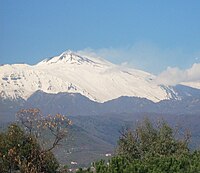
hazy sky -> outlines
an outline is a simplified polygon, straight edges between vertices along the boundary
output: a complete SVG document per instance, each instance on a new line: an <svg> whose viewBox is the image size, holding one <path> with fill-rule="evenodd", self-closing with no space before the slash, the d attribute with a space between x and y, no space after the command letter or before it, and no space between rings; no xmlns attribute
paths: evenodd
<svg viewBox="0 0 200 173"><path fill-rule="evenodd" d="M96 54L118 64L127 63L131 66L145 70L154 73L159 73L164 70L169 66L184 69L191 67L193 63L200 63L200 0L101 0L0 0L0 64L10 63L23 63L34 64L45 58L59 54L68 49L79 51L83 51Z"/></svg>

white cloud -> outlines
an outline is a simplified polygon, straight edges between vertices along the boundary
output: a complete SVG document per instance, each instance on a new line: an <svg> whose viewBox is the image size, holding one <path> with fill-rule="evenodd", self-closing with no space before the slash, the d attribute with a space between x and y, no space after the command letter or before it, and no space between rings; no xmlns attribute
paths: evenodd
<svg viewBox="0 0 200 173"><path fill-rule="evenodd" d="M186 52L185 50L178 48L161 48L150 42L138 42L131 46L116 48L111 47L109 48L94 49L88 48L77 52L89 56L106 59L116 64L121 65L120 68L127 68L131 67L137 69L150 72L151 73L158 74L155 80L158 84L173 85L182 83L193 82L200 81L200 52ZM192 66L189 68L184 70L187 66ZM167 69L164 72L163 69ZM114 68L110 70L115 70Z"/></svg>
<svg viewBox="0 0 200 173"><path fill-rule="evenodd" d="M122 64L123 62L127 62L128 66L138 69L150 72L156 74L160 73L164 69L168 66L181 66L179 67L184 68L189 65L190 65L196 61L194 57L198 57L199 53L197 54L187 52L186 53L184 49L177 48L171 49L173 48L162 48L150 42L139 42L129 46L122 47L112 48L114 47L95 49L87 48L78 52L83 54L88 55L95 57L100 57L112 62L116 64Z"/></svg>
<svg viewBox="0 0 200 173"><path fill-rule="evenodd" d="M174 85L187 82L195 82L200 81L200 63L194 63L191 68L185 69L187 70L182 70L177 67L173 68L172 67L168 67L167 69L157 76L156 81L157 83L167 85Z"/></svg>

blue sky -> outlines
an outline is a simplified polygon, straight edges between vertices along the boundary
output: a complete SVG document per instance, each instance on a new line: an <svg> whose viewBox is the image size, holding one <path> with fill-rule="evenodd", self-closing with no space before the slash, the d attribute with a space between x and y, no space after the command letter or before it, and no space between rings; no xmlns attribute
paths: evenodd
<svg viewBox="0 0 200 173"><path fill-rule="evenodd" d="M200 62L200 0L101 0L6 0L0 0L0 64L10 63L23 63L34 64L45 58L59 54L68 49L79 51L92 52L113 62L120 64L126 62L131 66L145 70L154 73L159 73L169 67L177 67L184 69L191 67L193 63Z"/></svg>

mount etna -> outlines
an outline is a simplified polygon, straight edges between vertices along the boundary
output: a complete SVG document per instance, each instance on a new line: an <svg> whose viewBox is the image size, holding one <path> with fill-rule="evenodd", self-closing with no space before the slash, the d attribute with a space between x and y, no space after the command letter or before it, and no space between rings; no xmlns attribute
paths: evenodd
<svg viewBox="0 0 200 173"><path fill-rule="evenodd" d="M58 158L66 159L65 157L69 158L69 162L74 160L83 165L88 163L95 158L100 157L108 152L112 152L118 138L120 129L124 126L130 126L143 117L148 116L153 119L163 118L168 121L173 125L179 124L182 127L190 129L193 134L194 141L191 147L198 147L194 144L200 140L198 134L200 118L200 89L181 84L174 86L168 86L157 83L155 75L139 70L113 64L103 59L84 55L70 51L66 51L60 55L50 58L44 60L35 65L20 64L4 65L0 65L0 120L2 124L11 122L15 120L15 113L23 108L38 108L46 115L60 113L68 116L73 120L74 124L70 130L72 138L71 142L65 144L64 148L69 145L72 146L70 158L68 153L57 151ZM83 159L83 156L87 153L89 159Z"/></svg>

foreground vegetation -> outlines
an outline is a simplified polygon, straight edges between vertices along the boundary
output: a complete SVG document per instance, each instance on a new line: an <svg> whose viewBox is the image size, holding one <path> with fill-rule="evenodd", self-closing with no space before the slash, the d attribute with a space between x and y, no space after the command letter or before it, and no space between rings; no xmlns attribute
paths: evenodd
<svg viewBox="0 0 200 173"><path fill-rule="evenodd" d="M0 172L4 173L5 172L12 172L18 170L25 173L32 172L47 172L52 173L56 171L58 169L59 165L57 161L51 151L45 152L42 149L37 142L36 138L32 136L25 134L25 133L18 125L14 124L13 124L8 127L8 128L7 132L0 134L0 157L1 155L0 162Z"/></svg>
<svg viewBox="0 0 200 173"><path fill-rule="evenodd" d="M189 133L185 133L180 140L180 135L177 130L173 130L166 122L161 122L155 125L154 125L148 120L144 120L134 131L126 130L122 133L120 138L118 142L118 147L116 151L116 155L107 162L104 161L104 160L94 163L94 167L97 173L200 173L200 150L190 151L188 145L190 137ZM86 170L79 169L78 173L90 173L92 172L90 168Z"/></svg>
<svg viewBox="0 0 200 173"><path fill-rule="evenodd" d="M59 164L51 151L58 146L62 140L66 137L67 133L67 129L71 122L65 116L58 114L54 116L49 115L44 117L38 109L29 109L27 110L22 110L17 113L18 122L9 126L5 132L0 133L0 172L3 173L11 172L32 173L53 173L57 172L59 168ZM43 141L42 139L44 134L48 134L49 138L51 138L51 141Z"/></svg>
<svg viewBox="0 0 200 173"><path fill-rule="evenodd" d="M118 143L115 154L109 161L101 160L94 163L92 167L77 170L76 173L90 173L94 172L99 173L200 173L200 151L198 150L191 151L189 148L190 133L181 134L180 131L171 128L166 122L162 121L157 123L153 123L146 119L144 121L138 124L134 130L127 129L122 131ZM40 111L36 109L18 111L18 124L11 124L6 131L0 133L0 172L5 173L9 172L34 173L58 173L70 172L66 167L61 168L52 151L67 135L67 129L71 122L66 117L59 114L52 116L43 117ZM52 136L53 141L48 141L48 145L42 145L41 140L43 134L47 134L46 131L50 131L47 133Z"/></svg>

